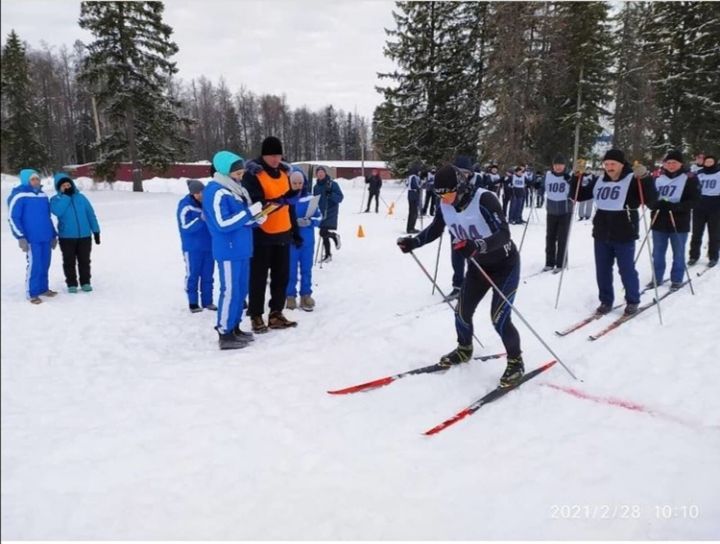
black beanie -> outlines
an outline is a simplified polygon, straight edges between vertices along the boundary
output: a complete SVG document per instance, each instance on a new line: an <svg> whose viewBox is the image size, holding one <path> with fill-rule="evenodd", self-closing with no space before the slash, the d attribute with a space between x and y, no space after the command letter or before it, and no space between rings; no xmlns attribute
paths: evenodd
<svg viewBox="0 0 720 544"><path fill-rule="evenodd" d="M450 165L445 165L436 172L434 183L434 190L441 192L451 192L457 188L458 184L458 172L454 166Z"/></svg>
<svg viewBox="0 0 720 544"><path fill-rule="evenodd" d="M281 142L278 138L273 136L269 136L263 140L261 150L261 155L265 156L268 155L282 155L283 151Z"/></svg>
<svg viewBox="0 0 720 544"><path fill-rule="evenodd" d="M625 164L626 160L624 154L621 150L617 149L610 149L604 154L603 161L609 160Z"/></svg>
<svg viewBox="0 0 720 544"><path fill-rule="evenodd" d="M232 163L229 169L229 173L236 172L234 171L242 170L245 168L245 164L243 160L242 159L236 161Z"/></svg>
<svg viewBox="0 0 720 544"><path fill-rule="evenodd" d="M566 163L566 159L563 154L557 153L553 159L553 163L551 164L560 164L565 165Z"/></svg>
<svg viewBox="0 0 720 544"><path fill-rule="evenodd" d="M668 151L664 159L664 161L674 160L683 163L683 157L681 151L677 150L671 150L669 151Z"/></svg>

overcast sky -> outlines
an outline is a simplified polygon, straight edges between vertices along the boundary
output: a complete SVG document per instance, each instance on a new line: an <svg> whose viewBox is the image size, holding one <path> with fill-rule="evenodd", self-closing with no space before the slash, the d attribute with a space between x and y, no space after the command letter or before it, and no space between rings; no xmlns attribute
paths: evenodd
<svg viewBox="0 0 720 544"><path fill-rule="evenodd" d="M375 73L392 70L392 63L384 58L382 51L385 40L384 28L395 28L391 13L395 2L380 0L170 0L165 2L164 21L174 28L173 40L179 45L179 52L174 58L179 70L178 77L185 81L204 75L215 82L223 75L231 90L236 91L242 84L255 93L285 94L292 109L306 104L314 110L330 104L341 109L370 117L381 99L374 88L378 81ZM77 26L81 2L65 0L2 0L0 24L3 45L11 29L15 29L21 39L38 49L43 41L52 46L72 45L75 40L92 41L91 35Z"/></svg>

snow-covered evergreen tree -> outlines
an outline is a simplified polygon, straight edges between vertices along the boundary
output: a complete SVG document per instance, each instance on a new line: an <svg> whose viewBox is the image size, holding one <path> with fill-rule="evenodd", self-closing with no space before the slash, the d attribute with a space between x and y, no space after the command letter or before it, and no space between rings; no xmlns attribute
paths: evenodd
<svg viewBox="0 0 720 544"><path fill-rule="evenodd" d="M720 137L720 47L720 4L712 2L655 2L650 5L646 37L647 43L646 52L657 63L651 81L655 88L657 104L660 112L660 124L655 129L655 150L659 153L670 147L694 151L703 150L707 145L717 148Z"/></svg>
<svg viewBox="0 0 720 544"><path fill-rule="evenodd" d="M40 142L39 134L40 124L34 102L25 47L14 30L12 30L2 51L1 95L2 99L2 142L4 166L13 172L23 167L42 168L46 166L47 152Z"/></svg>
<svg viewBox="0 0 720 544"><path fill-rule="evenodd" d="M475 108L468 100L474 90L473 83L476 79L467 68L473 53L467 46L470 28L463 28L459 15L462 4L454 2L398 2L393 14L397 28L386 31L388 36L384 54L397 63L395 72L379 74L380 78L389 81L388 86L377 89L383 94L384 102L376 109L373 122L380 154L397 172L404 172L411 163L437 164L460 152L474 152L476 147L476 135L468 132Z"/></svg>
<svg viewBox="0 0 720 544"><path fill-rule="evenodd" d="M142 191L142 164L161 171L180 157L187 142L180 134L179 125L185 121L177 114L178 106L170 97L168 90L169 78L177 72L176 64L169 60L178 50L177 45L171 40L172 28L162 21L164 7L161 2L110 2L88 1L81 4L80 26L93 34L96 40L88 45L88 53L83 68L82 78L92 85L100 107L109 121L108 131L100 142L99 173L108 175L114 172L116 163L128 159L133 165L133 191Z"/></svg>

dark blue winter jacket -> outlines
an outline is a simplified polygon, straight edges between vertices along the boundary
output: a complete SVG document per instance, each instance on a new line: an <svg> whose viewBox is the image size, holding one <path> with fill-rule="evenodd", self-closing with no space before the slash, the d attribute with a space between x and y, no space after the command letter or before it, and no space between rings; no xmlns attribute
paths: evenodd
<svg viewBox="0 0 720 544"><path fill-rule="evenodd" d="M20 172L20 185L13 188L8 198L8 218L12 234L18 239L24 238L30 243L48 242L57 237L57 233L51 219L49 199L40 186L35 189L30 183L30 178L33 174L40 175L33 169L25 169Z"/></svg>
<svg viewBox="0 0 720 544"><path fill-rule="evenodd" d="M93 207L89 201L77 188L73 180L66 173L56 173L54 177L57 194L50 199L50 210L58 219L59 238L88 238L94 233L100 233L100 228ZM72 187L70 194L60 192L59 187L64 182L69 182Z"/></svg>
<svg viewBox="0 0 720 544"><path fill-rule="evenodd" d="M189 194L179 201L177 212L177 219L183 252L206 251L212 251L212 239L206 222L203 215L202 204L194 198L193 194Z"/></svg>
<svg viewBox="0 0 720 544"><path fill-rule="evenodd" d="M339 209L339 205L343 200L344 196L338 183L331 179L328 174L322 181L318 180L313 190L313 195L320 195L319 208L323 216L320 227L332 230L337 229Z"/></svg>

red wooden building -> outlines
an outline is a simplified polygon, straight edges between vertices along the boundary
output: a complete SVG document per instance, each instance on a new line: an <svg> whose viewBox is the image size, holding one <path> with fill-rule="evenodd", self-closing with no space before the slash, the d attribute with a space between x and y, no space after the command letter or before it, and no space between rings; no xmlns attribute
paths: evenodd
<svg viewBox="0 0 720 544"><path fill-rule="evenodd" d="M148 167L143 167L142 176L143 180L150 179L154 177L171 178L205 178L210 177L210 163L206 161L194 163L179 163L171 165L168 169L162 172L155 171ZM88 177L100 182L104 180L95 177L94 172L95 163L87 163L79 165L68 165L63 167L63 170L74 177ZM119 163L115 173L114 181L132 181L132 170L131 163Z"/></svg>

